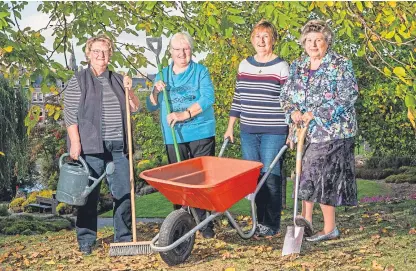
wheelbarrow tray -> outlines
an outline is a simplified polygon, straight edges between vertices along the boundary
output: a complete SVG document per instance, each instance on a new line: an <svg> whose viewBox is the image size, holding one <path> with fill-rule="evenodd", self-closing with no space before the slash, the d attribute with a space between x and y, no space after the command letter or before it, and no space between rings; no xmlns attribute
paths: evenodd
<svg viewBox="0 0 416 271"><path fill-rule="evenodd" d="M210 156L204 156L144 171L139 175L174 204L182 205L219 212L223 212L247 195L255 191L259 175L263 164L259 162Z"/></svg>

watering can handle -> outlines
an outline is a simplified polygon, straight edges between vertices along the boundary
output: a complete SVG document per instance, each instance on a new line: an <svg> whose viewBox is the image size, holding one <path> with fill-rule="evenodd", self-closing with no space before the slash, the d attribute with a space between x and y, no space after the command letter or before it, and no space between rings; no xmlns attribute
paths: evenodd
<svg viewBox="0 0 416 271"><path fill-rule="evenodd" d="M90 173L88 167L88 166L85 161L80 155L78 158L78 161L80 161L83 167L85 172L89 175ZM60 169L63 165L63 162L64 158L69 157L70 155L69 153L65 153L63 154L62 154L59 160L59 167Z"/></svg>

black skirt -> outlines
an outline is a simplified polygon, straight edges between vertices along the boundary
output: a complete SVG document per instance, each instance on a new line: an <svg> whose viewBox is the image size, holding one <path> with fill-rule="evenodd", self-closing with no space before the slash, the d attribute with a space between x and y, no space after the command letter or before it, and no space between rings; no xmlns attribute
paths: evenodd
<svg viewBox="0 0 416 271"><path fill-rule="evenodd" d="M302 171L300 179L299 194L299 199L303 200L310 201L332 206L352 206L357 205L357 186L355 176L354 141L354 138L348 138L319 143L311 143L306 146L305 152L302 161Z"/></svg>

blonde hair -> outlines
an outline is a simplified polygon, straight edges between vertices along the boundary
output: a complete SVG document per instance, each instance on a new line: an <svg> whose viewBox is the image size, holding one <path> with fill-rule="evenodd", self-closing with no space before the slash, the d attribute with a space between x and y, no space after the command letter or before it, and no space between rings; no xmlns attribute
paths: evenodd
<svg viewBox="0 0 416 271"><path fill-rule="evenodd" d="M103 34L101 34L94 37L89 38L86 43L85 50L85 55L88 62L90 61L88 54L90 53L92 45L96 42L105 42L109 49L109 57L111 57L113 53L114 49L114 44L112 40L107 36Z"/></svg>
<svg viewBox="0 0 416 271"><path fill-rule="evenodd" d="M299 41L304 48L306 37L309 33L322 33L329 47L330 46L331 46L333 42L333 36L334 36L332 31L324 20L311 20L305 24L301 29L301 35L299 39Z"/></svg>
<svg viewBox="0 0 416 271"><path fill-rule="evenodd" d="M250 39L252 40L257 31L264 30L268 32L272 38L272 44L274 45L276 42L278 38L278 34L276 29L274 25L269 22L265 20L260 20L253 28L251 32L251 35Z"/></svg>

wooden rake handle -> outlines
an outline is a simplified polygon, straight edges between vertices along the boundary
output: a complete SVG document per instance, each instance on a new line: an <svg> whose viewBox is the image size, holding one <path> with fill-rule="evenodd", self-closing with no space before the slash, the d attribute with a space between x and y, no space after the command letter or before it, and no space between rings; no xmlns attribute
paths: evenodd
<svg viewBox="0 0 416 271"><path fill-rule="evenodd" d="M129 171L130 180L131 192L130 190L131 198L131 202L132 224L132 228L133 242L137 242L136 227L136 222L135 201L135 197L134 176L133 163L132 140L132 135L131 120L130 111L129 94L131 83L127 85L124 81L125 91L126 108L127 130L128 151Z"/></svg>

